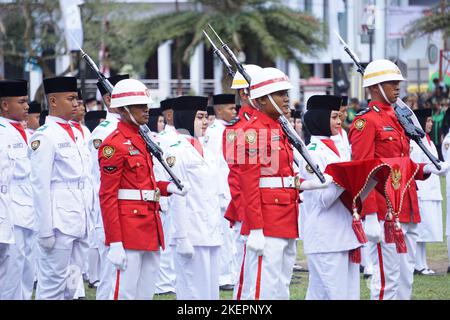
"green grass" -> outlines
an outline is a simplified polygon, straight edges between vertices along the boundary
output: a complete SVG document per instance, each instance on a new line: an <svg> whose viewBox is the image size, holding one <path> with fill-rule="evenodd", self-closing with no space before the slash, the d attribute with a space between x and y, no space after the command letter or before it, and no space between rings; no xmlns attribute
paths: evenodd
<svg viewBox="0 0 450 320"><path fill-rule="evenodd" d="M418 300L450 300L450 275L445 274L449 263L447 253L446 241L438 243L431 243L427 244L427 251L428 263L431 268L436 271L438 275L430 276L414 276L413 299ZM291 295L291 300L302 300L305 298L308 282L308 273L304 272L296 272L293 276L290 289ZM367 281L361 276L361 300L370 300L369 286ZM303 253L303 246L301 241L298 242L297 262L306 267L307 265L306 258ZM445 178L441 178L441 186L443 198L443 224L445 229L446 204ZM175 295L156 295L154 300L164 300L175 299ZM95 289L89 289L86 284L86 291L87 299L95 299ZM228 300L232 299L232 292L221 292L220 296L222 300Z"/></svg>

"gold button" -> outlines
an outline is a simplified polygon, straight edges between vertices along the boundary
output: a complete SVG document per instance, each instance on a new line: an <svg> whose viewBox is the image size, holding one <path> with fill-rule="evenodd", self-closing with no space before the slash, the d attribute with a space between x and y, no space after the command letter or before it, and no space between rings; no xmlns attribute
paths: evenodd
<svg viewBox="0 0 450 320"><path fill-rule="evenodd" d="M389 139L390 140L394 139L390 136Z"/></svg>
<svg viewBox="0 0 450 320"><path fill-rule="evenodd" d="M402 140L405 138L401 137L401 141Z"/></svg>
<svg viewBox="0 0 450 320"><path fill-rule="evenodd" d="M404 153L401 153L402 158L404 155Z"/></svg>
<svg viewBox="0 0 450 320"><path fill-rule="evenodd" d="M275 203L278 203L279 201L279 199L277 198L275 198Z"/></svg>
<svg viewBox="0 0 450 320"><path fill-rule="evenodd" d="M139 161L137 164L137 167L141 166L140 165Z"/></svg>
<svg viewBox="0 0 450 320"><path fill-rule="evenodd" d="M135 209L134 211L133 209L133 213L135 213L135 214L139 212Z"/></svg>
<svg viewBox="0 0 450 320"><path fill-rule="evenodd" d="M281 150L281 147L278 147L278 150Z"/></svg>

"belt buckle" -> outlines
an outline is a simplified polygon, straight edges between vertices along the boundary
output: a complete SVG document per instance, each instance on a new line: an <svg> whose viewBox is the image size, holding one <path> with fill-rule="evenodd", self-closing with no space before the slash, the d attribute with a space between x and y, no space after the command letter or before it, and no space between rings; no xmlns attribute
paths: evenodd
<svg viewBox="0 0 450 320"><path fill-rule="evenodd" d="M78 189L83 190L84 188L84 181L79 181L78 184Z"/></svg>
<svg viewBox="0 0 450 320"><path fill-rule="evenodd" d="M142 200L145 201L152 201L152 199L150 199L149 195L150 191L148 190L142 190L141 192L142 196Z"/></svg>
<svg viewBox="0 0 450 320"><path fill-rule="evenodd" d="M0 191L2 194L6 194L8 191L8 186L6 185L1 185Z"/></svg>
<svg viewBox="0 0 450 320"><path fill-rule="evenodd" d="M160 198L160 189L158 188L156 188L154 192L154 197L153 201L155 202L159 202Z"/></svg>
<svg viewBox="0 0 450 320"><path fill-rule="evenodd" d="M300 182L300 178L297 174L294 178L294 185L295 189L300 190L301 180Z"/></svg>

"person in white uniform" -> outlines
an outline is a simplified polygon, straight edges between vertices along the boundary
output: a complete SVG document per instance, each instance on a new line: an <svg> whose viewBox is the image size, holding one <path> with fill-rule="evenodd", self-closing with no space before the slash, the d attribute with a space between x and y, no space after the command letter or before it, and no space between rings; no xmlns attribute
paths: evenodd
<svg viewBox="0 0 450 320"><path fill-rule="evenodd" d="M4 125L8 146L7 151L10 158L14 163L14 174L11 181L10 193L12 202L10 212L14 225L14 230L16 243L10 247L10 256L7 277L7 282L2 293L3 299L16 300L31 300L36 265L35 254L36 231L35 226L35 216L30 178L30 161L28 157L28 143L29 137L21 122L25 120L29 109L27 81L0 81L0 91L8 96L3 96L0 107L2 114L0 118L0 124Z"/></svg>
<svg viewBox="0 0 450 320"><path fill-rule="evenodd" d="M447 269L447 273L450 273L450 205L447 205L446 214L446 224L445 233L447 240L447 249L449 265ZM442 143L442 153L443 157L446 162L450 161L450 131L445 137ZM447 203L450 203L450 172L446 174L446 197Z"/></svg>
<svg viewBox="0 0 450 320"><path fill-rule="evenodd" d="M171 294L175 293L176 281L176 277L174 259L174 252L172 246L168 245L161 253L160 260L160 266L159 275L157 280L155 294ZM160 107L165 123L164 130L158 133L155 139L162 150L165 155L172 144L176 144L178 140L178 135L173 125L173 106L176 98L169 98L160 102ZM170 244L171 226L172 215L169 210L172 197L161 197L160 202L160 214L164 231L165 243ZM154 168L155 177L162 180L169 179L168 175L162 167L156 160Z"/></svg>
<svg viewBox="0 0 450 320"><path fill-rule="evenodd" d="M30 139L31 179L38 229L39 256L38 261L38 282L36 292L36 299L51 300L73 299L79 281L84 259L87 255L87 214L86 201L83 190L90 174L90 165L84 156L83 142L81 134L69 123L78 106L77 97L77 80L73 77L57 77L44 80L44 87L49 107L49 113L44 126L40 127Z"/></svg>
<svg viewBox="0 0 450 320"><path fill-rule="evenodd" d="M9 144L8 137L8 131L5 125L0 124L0 300L3 300L3 293L8 282L7 272L10 258L10 247L15 244L14 233L14 226L11 215L10 183L15 168L15 164L8 154L8 148ZM0 85L0 105L5 98L10 95L9 90L3 91Z"/></svg>
<svg viewBox="0 0 450 320"><path fill-rule="evenodd" d="M203 136L207 127L207 98L196 96L183 96L176 100L174 108L174 125L179 133L178 142L170 147L167 153L167 161L178 178L182 180L184 185L189 191L186 197L172 196L169 212L172 216L172 226L171 245L176 246L174 255L176 276L176 291L177 299L184 300L219 300L219 256L222 243L222 218L220 209L219 188L217 181L218 173L215 157L208 148L201 145L199 138Z"/></svg>
<svg viewBox="0 0 450 320"><path fill-rule="evenodd" d="M96 85L100 91L107 110L106 119L100 123L92 132L88 143L88 147L92 160L92 178L95 197L92 211L90 216L92 220L93 234L94 241L96 245L92 243L90 249L89 255L91 260L95 260L97 255L97 267L99 280L96 293L96 300L105 300L109 299L111 291L111 284L115 272L114 268L110 261L107 259L108 249L105 245L105 235L102 218L98 194L100 186L100 170L98 162L98 150L103 142L110 134L116 130L120 117L117 109L110 109L111 99L110 95L99 81ZM122 80L130 78L128 74L112 76L108 79L113 86Z"/></svg>
<svg viewBox="0 0 450 320"><path fill-rule="evenodd" d="M204 138L204 146L209 149L216 158L215 160L218 166L218 172L220 205L222 216L224 216L231 198L228 180L229 169L223 153L223 134L227 124L231 122L236 116L235 94L219 94L213 96L213 101L215 116L215 120L206 130ZM220 275L219 282L221 290L233 290L234 281L237 276L235 273L238 268L233 258L235 249L233 233L229 221L223 218L222 223L224 238L224 242L220 251Z"/></svg>
<svg viewBox="0 0 450 320"><path fill-rule="evenodd" d="M431 275L435 273L427 264L426 251L426 242L439 242L443 241L442 197L440 181L439 177L432 174L429 178L423 181L416 181L418 189L417 191L421 221L418 225L417 231L418 233L416 255L415 273L423 275ZM428 135L431 131L433 126L432 113L432 109L420 109L414 111L422 127L426 134L426 137L423 142L427 149L438 159L438 155L436 147ZM432 163L419 146L415 142L411 140L410 145L410 158L417 163Z"/></svg>
<svg viewBox="0 0 450 320"><path fill-rule="evenodd" d="M27 125L26 130L30 137L35 131L37 129L40 127L39 120L40 114L42 110L41 109L41 104L36 101L33 101L29 103L29 107L27 119Z"/></svg>
<svg viewBox="0 0 450 320"><path fill-rule="evenodd" d="M335 184L331 184L326 190L313 190L304 192L305 211L304 218L304 234L303 238L304 252L308 260L309 282L306 296L306 300L350 300L359 299L359 264L351 262L350 251L360 247L361 245L352 229L352 215L339 198L344 189ZM339 117L340 98L336 96L316 95L309 98L307 105L307 111L304 117L305 125L311 134L311 143L307 146L312 158L323 172L329 163L349 161L350 157L349 150L339 149L331 137L338 134L341 127L341 121ZM306 180L317 179L311 169L304 165L301 169L301 177Z"/></svg>

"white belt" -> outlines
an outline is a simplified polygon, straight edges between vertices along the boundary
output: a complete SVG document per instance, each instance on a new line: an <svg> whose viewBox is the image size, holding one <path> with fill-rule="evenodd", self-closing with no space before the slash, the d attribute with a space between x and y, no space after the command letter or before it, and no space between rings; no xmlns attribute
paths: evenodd
<svg viewBox="0 0 450 320"><path fill-rule="evenodd" d="M133 200L144 201L159 202L160 196L160 191L159 189L153 190L149 190L129 189L119 189L118 195L118 199L121 200Z"/></svg>
<svg viewBox="0 0 450 320"><path fill-rule="evenodd" d="M54 182L51 184L51 188L54 189L76 189L83 190L85 186L85 182L83 181L68 181L64 182Z"/></svg>
<svg viewBox="0 0 450 320"><path fill-rule="evenodd" d="M294 177L290 176L288 177L266 177L260 178L259 187L262 188L296 188L298 189L300 185L300 180L298 176Z"/></svg>

